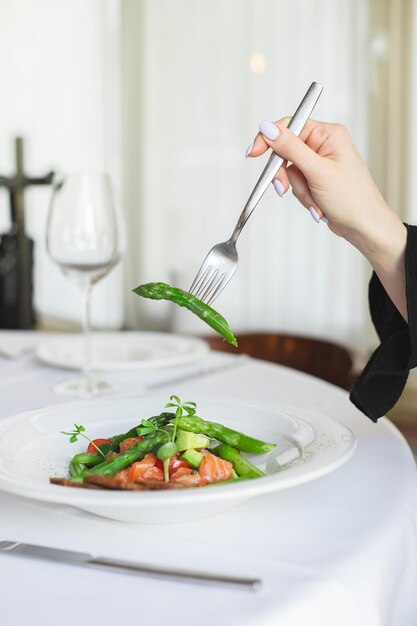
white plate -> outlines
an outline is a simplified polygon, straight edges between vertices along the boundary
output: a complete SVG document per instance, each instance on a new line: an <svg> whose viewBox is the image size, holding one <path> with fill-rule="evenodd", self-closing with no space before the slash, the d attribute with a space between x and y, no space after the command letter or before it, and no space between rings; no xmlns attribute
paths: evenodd
<svg viewBox="0 0 417 626"><path fill-rule="evenodd" d="M196 519L216 514L256 496L292 487L312 480L331 472L348 460L354 452L356 441L351 431L339 423L325 416L292 407L254 406L232 402L197 399L199 416L209 420L218 421L256 437L278 443L278 450L288 448L288 441L309 442L300 458L279 471L262 478L230 484L163 492L125 492L88 490L50 485L49 476L65 476L71 456L86 449L83 441L71 445L60 431L71 429L73 422L84 425L90 438L104 437L125 432L144 418L162 412L167 397L134 397L63 404L18 415L0 422L0 489L21 496L44 501L62 503L105 517L122 521L146 523L171 523ZM253 460L258 464L265 463L265 455ZM270 459L266 467L274 466Z"/></svg>
<svg viewBox="0 0 417 626"><path fill-rule="evenodd" d="M96 371L134 370L144 370L176 366L188 363L203 357L209 350L208 344L201 339L168 333L121 331L119 332L94 332L92 338L92 352L93 366ZM44 363L55 366L73 369L81 369L84 361L84 343L82 334L67 334L57 336L39 344L35 351L36 357Z"/></svg>

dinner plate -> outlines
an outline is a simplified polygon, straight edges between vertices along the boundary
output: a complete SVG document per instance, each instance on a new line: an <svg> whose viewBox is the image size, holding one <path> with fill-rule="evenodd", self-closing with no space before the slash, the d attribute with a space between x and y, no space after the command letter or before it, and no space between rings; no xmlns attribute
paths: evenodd
<svg viewBox="0 0 417 626"><path fill-rule="evenodd" d="M193 398L197 403L199 416L210 421L216 421L255 437L278 443L273 453L252 458L253 462L266 471L266 477L234 483L179 490L146 492L108 491L64 487L50 484L49 477L67 475L69 461L74 454L86 450L82 438L72 445L60 431L71 429L74 422L84 425L89 438L105 437L127 431L144 418L160 413L165 405L167 397L137 397L102 399L57 405L6 418L0 422L0 489L21 496L42 501L66 504L108 518L128 522L161 524L188 521L213 515L257 496L293 487L318 478L334 470L347 461L354 452L356 441L352 432L342 424L323 415L294 407L245 404L233 401ZM283 464L281 458L287 458L291 448L301 451Z"/></svg>
<svg viewBox="0 0 417 626"><path fill-rule="evenodd" d="M118 332L94 332L92 336L92 355L93 367L96 371L145 370L176 366L188 363L203 357L209 350L208 344L201 339L168 333L125 331ZM84 336L70 333L58 335L39 344L35 351L36 358L49 365L73 369L81 369L84 361Z"/></svg>

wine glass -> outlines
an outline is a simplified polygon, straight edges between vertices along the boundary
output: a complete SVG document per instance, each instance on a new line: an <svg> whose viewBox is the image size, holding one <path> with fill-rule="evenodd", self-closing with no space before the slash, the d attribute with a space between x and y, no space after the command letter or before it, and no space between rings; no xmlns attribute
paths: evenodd
<svg viewBox="0 0 417 626"><path fill-rule="evenodd" d="M56 178L53 184L53 191L47 223L47 250L50 257L60 268L64 274L80 288L83 302L82 324L84 337L84 360L82 377L62 382L55 386L55 390L62 393L86 396L97 395L111 389L111 384L97 379L92 368L92 354L90 308L92 287L108 274L117 263L120 257L120 218L117 214L109 178L107 174L85 174L63 175Z"/></svg>

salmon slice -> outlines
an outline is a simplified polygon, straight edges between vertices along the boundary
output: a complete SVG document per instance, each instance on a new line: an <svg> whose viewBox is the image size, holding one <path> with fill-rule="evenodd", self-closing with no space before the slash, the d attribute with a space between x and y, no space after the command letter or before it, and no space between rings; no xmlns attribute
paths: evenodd
<svg viewBox="0 0 417 626"><path fill-rule="evenodd" d="M115 476L118 480L136 480L136 478L132 478L132 476L140 476L144 474L147 469L152 468L155 464L157 459L156 456L149 452L141 461L134 463L128 467L116 473ZM132 468L137 467L135 466L139 466L135 471L131 473Z"/></svg>
<svg viewBox="0 0 417 626"><path fill-rule="evenodd" d="M228 461L222 459L210 453L206 453L200 465L198 472L202 480L206 483L211 483L218 482L230 479L232 475L233 465Z"/></svg>
<svg viewBox="0 0 417 626"><path fill-rule="evenodd" d="M124 481L128 481L129 479L128 477L130 468L126 468L126 469L120 471L115 474L114 478L115 478L118 480Z"/></svg>
<svg viewBox="0 0 417 626"><path fill-rule="evenodd" d="M143 436L139 436L137 437L131 437L124 440L120 443L119 448L119 452L123 452L127 450L138 443L143 440Z"/></svg>
<svg viewBox="0 0 417 626"><path fill-rule="evenodd" d="M181 484L187 486L203 486L205 483L199 474L190 468L181 467L174 472L170 478L170 482L175 483Z"/></svg>
<svg viewBox="0 0 417 626"><path fill-rule="evenodd" d="M154 454L148 453L142 460L134 463L128 469L128 474L127 479L132 482L159 481L164 479L164 471L155 465L157 458Z"/></svg>

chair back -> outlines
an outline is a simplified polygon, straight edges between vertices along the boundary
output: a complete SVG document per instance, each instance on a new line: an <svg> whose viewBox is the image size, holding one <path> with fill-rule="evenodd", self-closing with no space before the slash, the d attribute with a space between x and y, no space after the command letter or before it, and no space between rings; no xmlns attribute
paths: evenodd
<svg viewBox="0 0 417 626"><path fill-rule="evenodd" d="M237 349L226 342L220 337L214 336L203 336L213 350L232 352L246 354L254 358L274 362L312 375L332 383L347 390L351 389L354 382L359 375L363 367L363 363L359 355L344 346L324 340L314 338L274 333L243 333L236 336L238 343Z"/></svg>

